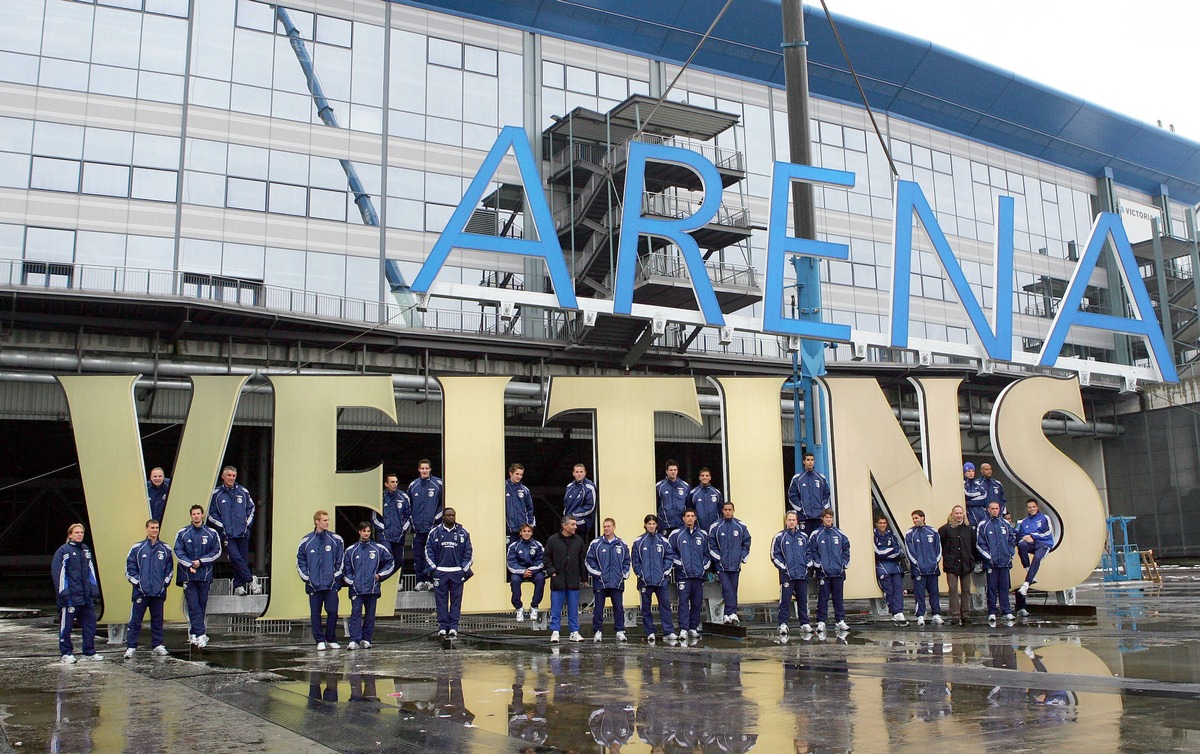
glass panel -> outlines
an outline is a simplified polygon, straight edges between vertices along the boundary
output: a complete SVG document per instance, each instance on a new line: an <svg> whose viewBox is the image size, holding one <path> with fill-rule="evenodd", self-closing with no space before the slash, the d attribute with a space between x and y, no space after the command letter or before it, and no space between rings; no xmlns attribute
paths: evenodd
<svg viewBox="0 0 1200 754"><path fill-rule="evenodd" d="M268 285L300 290L304 289L306 252L294 250L275 248L267 248L265 257L264 282Z"/></svg>
<svg viewBox="0 0 1200 754"><path fill-rule="evenodd" d="M352 26L351 22L322 15L317 17L315 33L316 41L324 43L337 45L343 47L350 47L352 43Z"/></svg>
<svg viewBox="0 0 1200 754"><path fill-rule="evenodd" d="M172 202L176 201L177 171L170 171L156 170L145 168L133 168L132 198L141 199Z"/></svg>
<svg viewBox="0 0 1200 754"><path fill-rule="evenodd" d="M141 16L127 11L96 7L91 62L128 68L137 68L139 51L141 43Z"/></svg>
<svg viewBox="0 0 1200 754"><path fill-rule="evenodd" d="M0 224L0 258L7 259L22 259L25 229L22 225Z"/></svg>
<svg viewBox="0 0 1200 754"><path fill-rule="evenodd" d="M45 28L51 31L43 36L42 55L71 60L88 61L91 55L92 25L94 8L83 4L67 2L51 2L46 4Z"/></svg>
<svg viewBox="0 0 1200 754"><path fill-rule="evenodd" d="M184 238L180 241L180 269L190 272L214 274L219 274L221 267L221 242Z"/></svg>
<svg viewBox="0 0 1200 754"><path fill-rule="evenodd" d="M88 127L86 131L83 152L83 157L90 161L124 164L130 164L132 160L134 135L130 132Z"/></svg>
<svg viewBox="0 0 1200 754"><path fill-rule="evenodd" d="M183 202L216 207L225 207L226 179L223 175L187 171L185 175L183 186Z"/></svg>
<svg viewBox="0 0 1200 754"><path fill-rule="evenodd" d="M27 153L32 150L34 121L30 120L4 117L0 117L0 151L6 151Z"/></svg>
<svg viewBox="0 0 1200 754"><path fill-rule="evenodd" d="M497 51L473 46L467 46L465 52L465 68L469 71L495 76L497 72Z"/></svg>
<svg viewBox="0 0 1200 754"><path fill-rule="evenodd" d="M344 256L324 253L308 252L307 257L306 282L304 287L310 291L340 296L344 295L345 285L345 265Z"/></svg>
<svg viewBox="0 0 1200 754"><path fill-rule="evenodd" d="M301 186L271 183L269 187L269 212L276 213L303 216L307 214L307 189Z"/></svg>
<svg viewBox="0 0 1200 754"><path fill-rule="evenodd" d="M182 76L163 74L143 70L139 75L138 98L154 101L170 103L183 103L184 84Z"/></svg>
<svg viewBox="0 0 1200 754"><path fill-rule="evenodd" d="M34 154L48 156L78 159L82 156L84 131L83 127L42 121L36 123L34 128L33 149Z"/></svg>
<svg viewBox="0 0 1200 754"><path fill-rule="evenodd" d="M332 191L314 188L310 192L310 204L309 215L315 218L342 221L346 221L346 208L347 196L345 191Z"/></svg>
<svg viewBox="0 0 1200 754"><path fill-rule="evenodd" d="M186 17L188 13L188 0L145 0L145 10L150 13L160 13L180 17Z"/></svg>
<svg viewBox="0 0 1200 754"><path fill-rule="evenodd" d="M39 62L38 58L28 55L0 52L0 80L33 85L37 83Z"/></svg>
<svg viewBox="0 0 1200 754"><path fill-rule="evenodd" d="M234 144L229 144L228 149L228 175L240 177L264 179L268 178L269 150L261 148Z"/></svg>
<svg viewBox="0 0 1200 754"><path fill-rule="evenodd" d="M462 67L462 44L446 40L434 38L428 38L428 62L434 64L458 69Z"/></svg>
<svg viewBox="0 0 1200 754"><path fill-rule="evenodd" d="M346 261L345 295L350 298L372 301L378 300L380 288L379 279L379 259L373 258L347 256Z"/></svg>
<svg viewBox="0 0 1200 754"><path fill-rule="evenodd" d="M309 184L315 187L339 190L344 190L347 186L347 177L339 161L331 158L312 156L310 160L310 175Z"/></svg>
<svg viewBox="0 0 1200 754"><path fill-rule="evenodd" d="M0 186L4 187L25 189L29 187L31 157L27 154L5 153L0 153Z"/></svg>
<svg viewBox="0 0 1200 754"><path fill-rule="evenodd" d="M227 207L259 211L265 211L266 182L262 181L248 180L230 177L227 182Z"/></svg>
<svg viewBox="0 0 1200 754"><path fill-rule="evenodd" d="M86 63L82 63L45 58L41 61L38 84L42 86L72 90L86 90L89 74L89 67Z"/></svg>
<svg viewBox="0 0 1200 754"><path fill-rule="evenodd" d="M188 139L187 144L185 166L190 169L216 173L226 173L226 161L228 145L222 142L194 139Z"/></svg>
<svg viewBox="0 0 1200 754"><path fill-rule="evenodd" d="M463 114L462 101L463 75L461 71L442 68L432 67L427 70L427 89L426 112L430 115L451 119L460 120Z"/></svg>
<svg viewBox="0 0 1200 754"><path fill-rule="evenodd" d="M137 133L134 138L133 164L139 166L172 169L177 168L179 161L179 138L141 133Z"/></svg>
<svg viewBox="0 0 1200 754"><path fill-rule="evenodd" d="M74 231L32 227L27 229L25 245L25 258L33 260L69 263L73 262L75 235Z"/></svg>
<svg viewBox="0 0 1200 754"><path fill-rule="evenodd" d="M130 235L127 240L126 249L126 266L131 268L146 269L172 270L174 262L174 240L170 238Z"/></svg>
<svg viewBox="0 0 1200 754"><path fill-rule="evenodd" d="M95 265L110 267L123 267L125 263L125 252L126 238L124 234L77 231L75 261L79 264Z"/></svg>
<svg viewBox="0 0 1200 754"><path fill-rule="evenodd" d="M36 55L40 52L43 26L44 2L8 2L0 4L0 49Z"/></svg>
<svg viewBox="0 0 1200 754"><path fill-rule="evenodd" d="M119 197L128 197L130 189L130 168L126 166L92 163L85 163L83 170L83 180L82 189L83 193Z"/></svg>
<svg viewBox="0 0 1200 754"><path fill-rule="evenodd" d="M30 187L34 189L38 189L73 192L77 192L79 188L80 163L76 161L34 157L32 163Z"/></svg>
<svg viewBox="0 0 1200 754"><path fill-rule="evenodd" d="M263 270L265 251L264 247L253 245L225 243L222 258L222 273L236 278L260 280L263 278Z"/></svg>

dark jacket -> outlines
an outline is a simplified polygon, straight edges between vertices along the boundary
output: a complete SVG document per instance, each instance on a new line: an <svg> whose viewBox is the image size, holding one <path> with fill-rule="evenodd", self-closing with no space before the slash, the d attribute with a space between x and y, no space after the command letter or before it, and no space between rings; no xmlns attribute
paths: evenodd
<svg viewBox="0 0 1200 754"><path fill-rule="evenodd" d="M586 579L586 566L585 561L588 548L582 537L576 534L566 538L559 532L550 536L545 545L545 569L550 579L551 591L579 590Z"/></svg>
<svg viewBox="0 0 1200 754"><path fill-rule="evenodd" d="M974 565L975 529L964 519L964 523L954 528L948 523L940 527L938 531L942 545L943 567L944 572L949 574L966 575L972 571Z"/></svg>

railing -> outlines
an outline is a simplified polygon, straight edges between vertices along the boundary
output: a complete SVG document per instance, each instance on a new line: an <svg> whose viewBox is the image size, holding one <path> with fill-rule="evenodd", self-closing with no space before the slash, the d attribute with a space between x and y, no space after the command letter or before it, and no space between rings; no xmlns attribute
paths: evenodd
<svg viewBox="0 0 1200 754"><path fill-rule="evenodd" d="M678 195L644 192L642 199L642 213L677 219L688 217L695 214L701 203ZM750 228L750 217L748 209L744 207L733 207L722 203L710 223L727 227Z"/></svg>
<svg viewBox="0 0 1200 754"><path fill-rule="evenodd" d="M634 141L675 147L699 153L719 168L745 172L745 164L744 155L739 151L676 136L664 136L646 133L641 133L630 137L609 151L600 164L609 169L616 169L628 160L629 147Z"/></svg>
<svg viewBox="0 0 1200 754"><path fill-rule="evenodd" d="M565 149L557 153L550 158L550 175L553 175L566 168L574 161L584 161L601 164L608 154L602 145L579 142L573 142Z"/></svg>

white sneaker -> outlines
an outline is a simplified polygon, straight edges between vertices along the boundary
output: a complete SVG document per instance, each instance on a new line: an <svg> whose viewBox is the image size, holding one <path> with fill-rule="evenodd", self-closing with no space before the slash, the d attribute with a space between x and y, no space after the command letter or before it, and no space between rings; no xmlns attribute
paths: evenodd
<svg viewBox="0 0 1200 754"><path fill-rule="evenodd" d="M843 620L836 623L836 629L839 631L848 631L849 627L847 623Z"/></svg>
<svg viewBox="0 0 1200 754"><path fill-rule="evenodd" d="M593 639L594 642L598 643L602 641L602 632L597 630L594 634Z"/></svg>
<svg viewBox="0 0 1200 754"><path fill-rule="evenodd" d="M364 640L359 644L360 648L367 649L371 648L372 645L370 641Z"/></svg>
<svg viewBox="0 0 1200 754"><path fill-rule="evenodd" d="M328 649L328 645L324 642L317 642L317 651L325 651Z"/></svg>
<svg viewBox="0 0 1200 754"><path fill-rule="evenodd" d="M1023 582L1017 591L1023 596L1027 596L1030 586L1029 582Z"/></svg>
<svg viewBox="0 0 1200 754"><path fill-rule="evenodd" d="M729 622L733 625L740 625L740 621L739 617L735 612L728 617L730 618Z"/></svg>
<svg viewBox="0 0 1200 754"><path fill-rule="evenodd" d="M560 639L560 635L559 631L552 631L550 637L550 643L559 643Z"/></svg>
<svg viewBox="0 0 1200 754"><path fill-rule="evenodd" d="M626 634L623 630L616 632L616 637L617 641L623 643L628 641Z"/></svg>
<svg viewBox="0 0 1200 754"><path fill-rule="evenodd" d="M808 623L803 623L800 628L801 632L805 634L809 634L813 632L812 626Z"/></svg>
<svg viewBox="0 0 1200 754"><path fill-rule="evenodd" d="M90 655L84 655L82 660L89 662L101 662L105 660L104 656L98 653Z"/></svg>
<svg viewBox="0 0 1200 754"><path fill-rule="evenodd" d="M931 619L934 624L939 626L945 624L943 619L939 614L934 614Z"/></svg>
<svg viewBox="0 0 1200 754"><path fill-rule="evenodd" d="M336 642L330 641L328 644L329 649L341 649L340 644Z"/></svg>
<svg viewBox="0 0 1200 754"><path fill-rule="evenodd" d="M244 596L248 593L244 586L239 586L234 589L234 595L239 596Z"/></svg>
<svg viewBox="0 0 1200 754"><path fill-rule="evenodd" d="M729 615L724 615L723 614L721 623L726 625L731 623L731 616Z"/></svg>
<svg viewBox="0 0 1200 754"><path fill-rule="evenodd" d="M897 624L906 624L907 622L903 613L900 612L893 615L892 618L893 622Z"/></svg>
<svg viewBox="0 0 1200 754"><path fill-rule="evenodd" d="M1006 613L1002 618L1007 622L1011 622L1015 621L1015 616L1011 613Z"/></svg>
<svg viewBox="0 0 1200 754"><path fill-rule="evenodd" d="M1022 617L1028 617L1030 614L1028 610L1024 608L1023 608L1019 610L1017 614Z"/></svg>
<svg viewBox="0 0 1200 754"><path fill-rule="evenodd" d="M414 585L414 591L419 592L424 590L424 582L420 581L416 581Z"/></svg>
<svg viewBox="0 0 1200 754"><path fill-rule="evenodd" d="M569 641L574 642L581 642L584 640L580 632L576 631L572 631L569 636Z"/></svg>
<svg viewBox="0 0 1200 754"><path fill-rule="evenodd" d="M433 582L431 581L426 581L425 584L425 591L433 591L435 586Z"/></svg>
<svg viewBox="0 0 1200 754"><path fill-rule="evenodd" d="M997 621L997 617L993 614L989 614L987 617L987 621L991 624L995 624Z"/></svg>
<svg viewBox="0 0 1200 754"><path fill-rule="evenodd" d="M917 625L920 626L924 626L926 622L925 616L923 615L917 617Z"/></svg>
<svg viewBox="0 0 1200 754"><path fill-rule="evenodd" d="M536 622L539 617L539 610L535 607L530 610L529 620L532 622Z"/></svg>
<svg viewBox="0 0 1200 754"><path fill-rule="evenodd" d="M123 656L124 659L133 659L136 653L136 648L132 647L126 649ZM72 658L72 662L74 661Z"/></svg>
<svg viewBox="0 0 1200 754"><path fill-rule="evenodd" d="M359 645L356 641L352 641L347 645L347 649L352 651L359 649Z"/></svg>
<svg viewBox="0 0 1200 754"><path fill-rule="evenodd" d="M525 617L524 612L522 608L516 608L515 615L515 620L519 623L524 622Z"/></svg>
<svg viewBox="0 0 1200 754"><path fill-rule="evenodd" d="M397 591L400 592L405 591L404 583L402 578L397 578Z"/></svg>
<svg viewBox="0 0 1200 754"><path fill-rule="evenodd" d="M60 662L64 664L75 664L77 661L76 657L72 654L66 654L61 656Z"/></svg>
<svg viewBox="0 0 1200 754"><path fill-rule="evenodd" d="M785 623L778 626L778 633L782 635L787 635L789 632L789 626Z"/></svg>
<svg viewBox="0 0 1200 754"><path fill-rule="evenodd" d="M438 636L443 639L447 637L448 633L446 629L442 629L438 631Z"/></svg>
<svg viewBox="0 0 1200 754"><path fill-rule="evenodd" d="M209 639L206 634L204 634L197 637L196 646L201 649L206 647L209 643Z"/></svg>
<svg viewBox="0 0 1200 754"><path fill-rule="evenodd" d="M152 649L151 654L157 656L168 656L169 652L164 645L158 645Z"/></svg>
<svg viewBox="0 0 1200 754"><path fill-rule="evenodd" d="M249 586L250 593L257 595L262 594L262 587L260 582L257 576L255 576Z"/></svg>
<svg viewBox="0 0 1200 754"><path fill-rule="evenodd" d="M690 639L699 639L700 635L699 631L696 629L690 629L688 632Z"/></svg>
<svg viewBox="0 0 1200 754"><path fill-rule="evenodd" d="M648 644L656 644L656 635L652 633L647 635L646 640Z"/></svg>
<svg viewBox="0 0 1200 754"><path fill-rule="evenodd" d="M678 641L678 637L676 633L671 633L666 636L666 640L670 643L674 643Z"/></svg>
<svg viewBox="0 0 1200 754"><path fill-rule="evenodd" d="M1032 646L1026 646L1023 651L1028 657L1032 659L1037 656L1035 651Z"/></svg>
<svg viewBox="0 0 1200 754"><path fill-rule="evenodd" d="M195 645L197 639L196 635L188 633L188 641L190 645Z"/></svg>
<svg viewBox="0 0 1200 754"><path fill-rule="evenodd" d="M448 632L448 637L452 639L456 638L458 637L458 633L456 629L450 629Z"/></svg>
<svg viewBox="0 0 1200 754"><path fill-rule="evenodd" d="M826 629L826 624L823 622L818 622L816 625L816 633L824 633Z"/></svg>

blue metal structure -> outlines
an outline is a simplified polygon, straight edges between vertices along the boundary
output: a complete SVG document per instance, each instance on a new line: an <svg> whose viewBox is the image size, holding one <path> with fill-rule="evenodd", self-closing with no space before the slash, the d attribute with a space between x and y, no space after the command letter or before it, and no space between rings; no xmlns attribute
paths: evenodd
<svg viewBox="0 0 1200 754"><path fill-rule="evenodd" d="M1129 541L1128 525L1137 517L1117 516L1110 516L1107 520L1108 533L1106 547L1101 559L1101 564L1105 581L1130 581L1142 579L1141 558L1137 545ZM1117 534L1118 528L1120 530L1119 545Z"/></svg>

